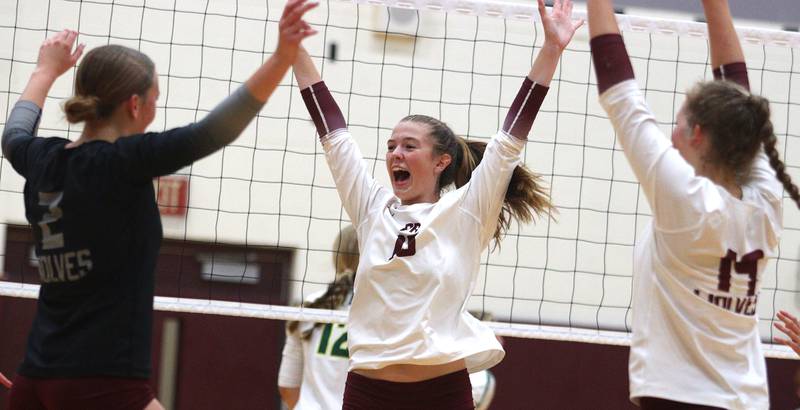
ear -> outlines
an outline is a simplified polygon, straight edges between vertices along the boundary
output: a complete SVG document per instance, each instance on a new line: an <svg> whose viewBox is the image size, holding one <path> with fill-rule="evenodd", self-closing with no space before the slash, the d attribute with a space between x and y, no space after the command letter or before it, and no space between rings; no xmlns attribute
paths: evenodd
<svg viewBox="0 0 800 410"><path fill-rule="evenodd" d="M138 119L141 113L141 98L138 94L134 94L128 98L125 102L126 111L130 116L134 120Z"/></svg>
<svg viewBox="0 0 800 410"><path fill-rule="evenodd" d="M445 153L441 155L440 155L436 163L434 168L436 173L438 174L440 173L449 166L452 161L452 157L449 154Z"/></svg>
<svg viewBox="0 0 800 410"><path fill-rule="evenodd" d="M702 145L706 139L706 136L700 125L694 125L691 130L691 133L689 141L690 145L696 148Z"/></svg>

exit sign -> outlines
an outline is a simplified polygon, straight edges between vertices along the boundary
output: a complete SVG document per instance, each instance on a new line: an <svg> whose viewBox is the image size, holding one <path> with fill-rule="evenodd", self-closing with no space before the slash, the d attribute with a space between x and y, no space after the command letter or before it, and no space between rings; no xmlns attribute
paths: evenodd
<svg viewBox="0 0 800 410"><path fill-rule="evenodd" d="M185 216L187 212L187 208L189 179L183 176L165 176L154 179L154 183L157 194L157 202L161 216Z"/></svg>

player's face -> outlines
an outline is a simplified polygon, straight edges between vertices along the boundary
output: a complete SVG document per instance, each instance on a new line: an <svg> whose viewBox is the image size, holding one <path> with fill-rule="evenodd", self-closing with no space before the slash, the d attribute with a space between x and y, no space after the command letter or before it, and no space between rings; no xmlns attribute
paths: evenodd
<svg viewBox="0 0 800 410"><path fill-rule="evenodd" d="M395 195L406 205L417 203L433 203L439 199L438 178L444 168L442 164L442 155L436 155L428 126L424 124L408 121L402 121L395 127L387 143L386 165Z"/></svg>

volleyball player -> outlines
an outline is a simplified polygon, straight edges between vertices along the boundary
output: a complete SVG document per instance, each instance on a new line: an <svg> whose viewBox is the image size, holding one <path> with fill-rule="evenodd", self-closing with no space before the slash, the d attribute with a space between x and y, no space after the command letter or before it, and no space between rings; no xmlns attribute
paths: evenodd
<svg viewBox="0 0 800 410"><path fill-rule="evenodd" d="M82 44L72 50L78 33L66 30L44 41L40 49L37 64L24 91L8 118L2 137L2 151L17 172L25 178L24 198L27 218L34 230L41 285L36 312L24 357L9 396L8 409L162 409L149 386L154 273L162 232L152 179L173 172L213 152L234 140L261 108L294 60L300 40L315 33L302 19L303 14L315 5L301 0L290 0L282 16L277 50L243 85L198 123L160 133L143 133L154 117L159 88L153 62L137 50L112 45L95 48L85 56L75 76L75 95L63 105L69 123L83 123L82 135L74 142L60 137L40 138L35 136L45 98L55 79L75 65L83 50Z"/></svg>
<svg viewBox="0 0 800 410"><path fill-rule="evenodd" d="M562 51L582 22L571 21L571 1L556 2L550 15L539 0L539 9L545 31L545 42L510 109L502 128L488 144L462 140L444 122L422 115L409 115L396 125L387 143L386 164L393 190L378 185L364 165L361 152L348 131L343 116L307 54L301 51L293 69L305 102L319 134L343 205L357 231L361 250L361 260L355 282L355 294L349 316L350 371L347 378L343 409L470 409L474 409L468 374L494 366L505 353L491 330L469 314L464 308L476 281L480 255L493 238L498 241L513 217L523 222L549 210L550 202L534 175L520 164L520 155L535 116L545 96ZM442 193L452 183L456 189Z"/></svg>
<svg viewBox="0 0 800 410"><path fill-rule="evenodd" d="M643 408L708 408L713 406L734 409L769 408L769 399L764 358L757 325L756 304L766 259L775 255L781 228L782 187L798 202L798 188L792 184L776 151L768 100L750 93L743 55L726 0L703 0L709 32L711 60L716 78L726 80L697 83L689 92L677 116L671 142L663 135L636 82L609 0L588 0L591 45L601 102L612 122L620 142L652 210L654 218L637 241L634 256L634 283L632 336L629 367L630 397Z"/></svg>
<svg viewBox="0 0 800 410"><path fill-rule="evenodd" d="M341 409L348 366L347 330L345 324L302 322L292 321L287 324L286 340L279 372L278 383L280 395L290 409L302 410L315 409ZM320 294L312 294L304 307L323 309L349 309L352 299L353 282L359 261L359 252L355 229L349 225L340 231L334 244L334 265L336 269L336 279Z"/></svg>
<svg viewBox="0 0 800 410"><path fill-rule="evenodd" d="M779 321L774 323L775 327L787 335L788 339L780 337L774 337L775 342L788 346L800 356L800 320L794 316L785 311L782 310L778 312L777 317Z"/></svg>

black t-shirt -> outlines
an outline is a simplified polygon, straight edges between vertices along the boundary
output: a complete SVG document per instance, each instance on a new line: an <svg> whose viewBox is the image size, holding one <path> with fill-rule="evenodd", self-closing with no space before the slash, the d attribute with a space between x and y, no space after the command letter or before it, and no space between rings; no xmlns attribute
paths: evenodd
<svg viewBox="0 0 800 410"><path fill-rule="evenodd" d="M34 229L41 285L37 311L28 340L27 352L18 373L31 377L115 376L141 378L149 378L155 266L162 236L162 228L154 191L152 177L173 172L195 159L182 153L171 158L160 155L182 140L191 140L193 132L189 126L160 134L152 133L121 138L114 143L99 141L89 142L72 149L64 148L70 141L62 138L30 138L14 146L9 159L16 170L26 178L24 193L26 218Z"/></svg>
<svg viewBox="0 0 800 410"><path fill-rule="evenodd" d="M93 376L149 378L155 266L162 236L162 227L154 193L153 178L171 173L219 149L235 139L263 106L245 87L240 87L199 122L160 133L149 133L118 138L114 143L102 141L87 142L74 148L65 148L70 141L62 138L39 138L35 136L42 109L29 101L19 101L12 110L2 135L2 151L16 171L26 179L24 194L26 217L34 230L41 285L36 315L30 332L26 354L19 371L24 376L46 378Z"/></svg>
<svg viewBox="0 0 800 410"><path fill-rule="evenodd" d="M64 149L69 140L58 138L33 138L25 145L16 146L11 161L17 171L26 178L24 193L26 217L34 230L41 283L37 312L28 340L28 350L18 373L32 377L60 377L102 375L148 378L150 373L150 352L154 287L154 270L162 235L161 221L156 203L151 173L135 169L148 145L166 136L140 135L123 138L113 144L101 141L90 142L73 149Z"/></svg>

